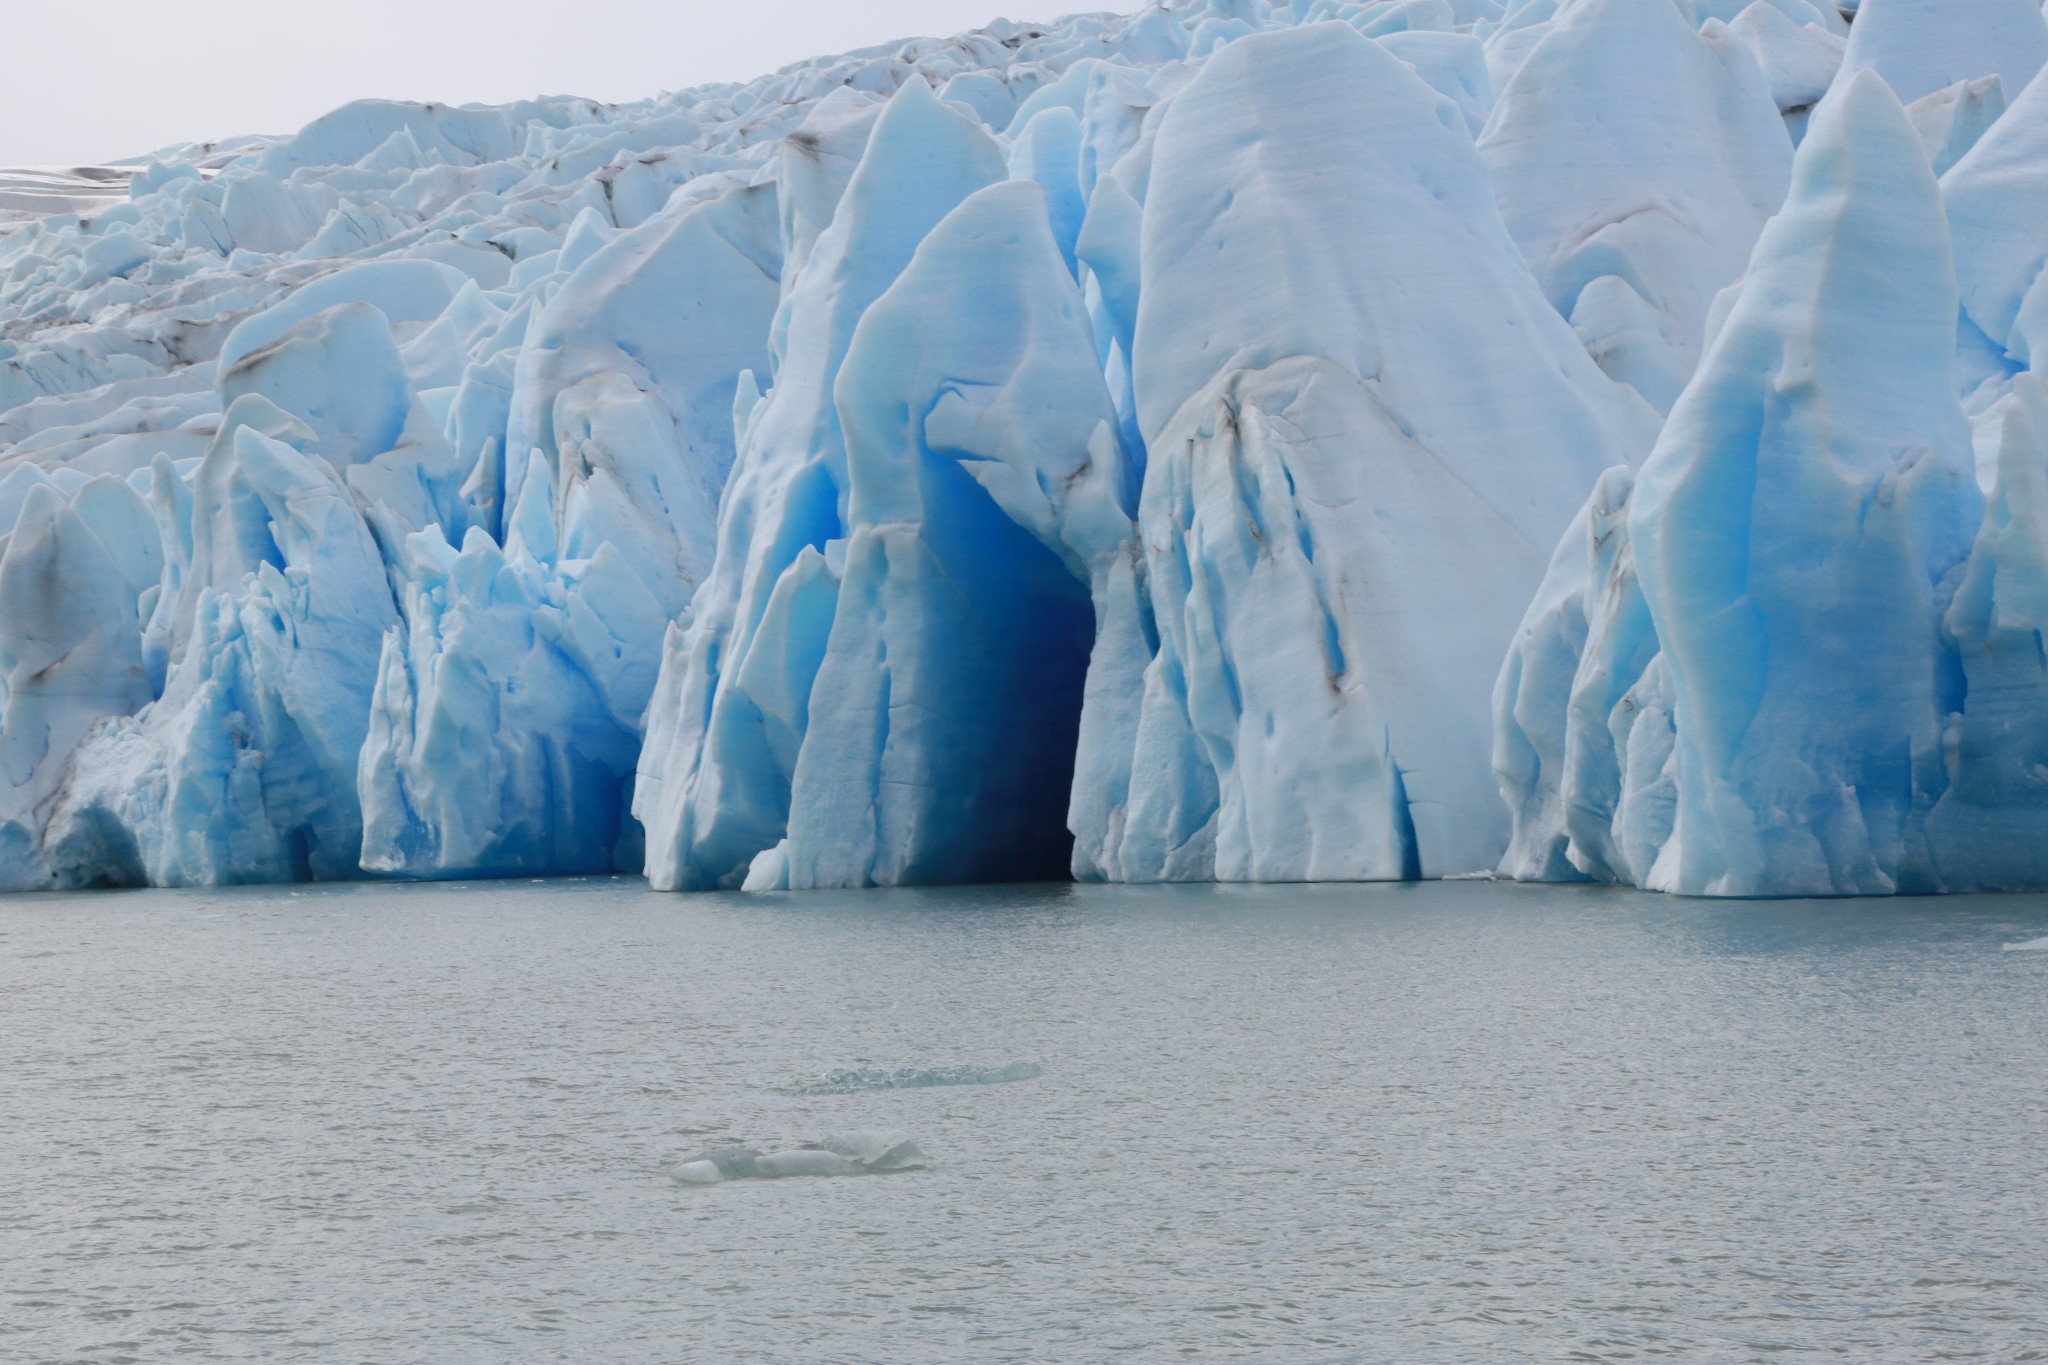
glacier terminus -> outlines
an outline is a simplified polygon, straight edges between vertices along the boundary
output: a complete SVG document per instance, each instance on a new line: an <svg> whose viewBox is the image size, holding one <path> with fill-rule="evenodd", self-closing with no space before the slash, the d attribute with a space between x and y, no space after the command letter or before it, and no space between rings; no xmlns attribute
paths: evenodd
<svg viewBox="0 0 2048 1365"><path fill-rule="evenodd" d="M644 872L655 888L776 890L1013 881L1380 881L1479 874L1750 898L2048 889L2048 63L2048 16L2030 0L1163 0L1141 8L892 44L625 105L562 97L489 107L359 101L286 136L184 146L70 175L0 173L0 890Z"/></svg>

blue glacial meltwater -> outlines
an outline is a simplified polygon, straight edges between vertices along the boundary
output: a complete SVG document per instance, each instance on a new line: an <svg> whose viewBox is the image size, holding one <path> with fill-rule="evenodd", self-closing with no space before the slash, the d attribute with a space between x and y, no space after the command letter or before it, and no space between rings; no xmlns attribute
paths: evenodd
<svg viewBox="0 0 2048 1365"><path fill-rule="evenodd" d="M2048 1340L2048 1221L2040 1216L2048 1085L2047 954L2048 899L1700 903L1616 890L1475 883L1346 887L1067 887L672 897L601 881L20 897L0 900L0 1359L722 1362L1224 1360L1323 1362L2026 1360ZM782 1178L679 1179L746 1155ZM1007 1080L1012 1063L1041 1071L1025 1084L915 1084L898 1078Z"/></svg>

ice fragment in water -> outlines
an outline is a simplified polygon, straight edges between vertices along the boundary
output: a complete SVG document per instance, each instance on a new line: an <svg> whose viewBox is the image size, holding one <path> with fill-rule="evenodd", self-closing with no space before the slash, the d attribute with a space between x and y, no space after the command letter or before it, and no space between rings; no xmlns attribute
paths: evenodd
<svg viewBox="0 0 2048 1365"><path fill-rule="evenodd" d="M962 1066L928 1068L906 1067L891 1069L867 1068L838 1069L827 1073L819 1080L800 1089L799 1094L811 1095L847 1094L899 1089L1002 1084L1038 1078L1043 1069L1031 1063L1014 1063L998 1067Z"/></svg>
<svg viewBox="0 0 2048 1365"><path fill-rule="evenodd" d="M716 1162L709 1160L697 1160L679 1165L671 1173L673 1179L682 1184L712 1184L721 1182L725 1177Z"/></svg>
<svg viewBox="0 0 2048 1365"><path fill-rule="evenodd" d="M766 1154L755 1148L733 1145L715 1147L670 1169L671 1178L680 1184L707 1185L728 1180L850 1176L922 1169L927 1159L913 1137L903 1131L885 1130L854 1130L811 1143Z"/></svg>
<svg viewBox="0 0 2048 1365"><path fill-rule="evenodd" d="M759 1158L754 1164L757 1178L773 1179L803 1177L827 1177L846 1176L864 1173L858 1164L836 1153L817 1149L805 1148L775 1153Z"/></svg>

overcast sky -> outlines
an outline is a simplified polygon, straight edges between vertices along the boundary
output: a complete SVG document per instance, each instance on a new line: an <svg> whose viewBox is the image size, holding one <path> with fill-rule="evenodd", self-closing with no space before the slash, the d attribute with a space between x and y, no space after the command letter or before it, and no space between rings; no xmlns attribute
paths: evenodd
<svg viewBox="0 0 2048 1365"><path fill-rule="evenodd" d="M1115 0L577 0L12 0L0 5L0 37L8 58L0 83L0 166L84 164L135 156L169 144L245 134L291 131L338 104L360 97L497 102L547 93L623 102L709 81L746 79L797 60L908 36L955 33L1004 15L1030 21L1073 10L1116 8Z"/></svg>

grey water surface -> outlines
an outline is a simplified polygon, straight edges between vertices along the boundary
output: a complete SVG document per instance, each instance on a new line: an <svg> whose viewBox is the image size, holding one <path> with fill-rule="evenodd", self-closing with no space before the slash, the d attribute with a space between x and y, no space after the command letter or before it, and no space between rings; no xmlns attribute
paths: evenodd
<svg viewBox="0 0 2048 1365"><path fill-rule="evenodd" d="M2048 1360L2048 950L2048 899L1714 904L1595 889L1494 886L1039 888L672 897L623 881L0 897L0 1361L714 1362L1226 1361L1337 1362ZM680 1185L668 1172L688 1155L735 1143L769 1152L860 1129L912 1134L928 1165L885 1175ZM830 1091L833 1073L985 1070L1021 1080Z"/></svg>

